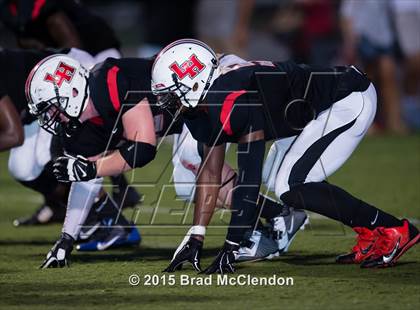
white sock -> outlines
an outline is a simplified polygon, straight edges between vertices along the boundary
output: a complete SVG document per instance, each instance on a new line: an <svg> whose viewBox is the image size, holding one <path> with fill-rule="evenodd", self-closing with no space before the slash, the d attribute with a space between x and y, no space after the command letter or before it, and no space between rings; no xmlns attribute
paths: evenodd
<svg viewBox="0 0 420 310"><path fill-rule="evenodd" d="M76 240L80 231L81 227L85 221L88 214L102 186L103 178L99 178L84 182L73 182L69 194L66 215L64 222L62 231L70 235Z"/></svg>

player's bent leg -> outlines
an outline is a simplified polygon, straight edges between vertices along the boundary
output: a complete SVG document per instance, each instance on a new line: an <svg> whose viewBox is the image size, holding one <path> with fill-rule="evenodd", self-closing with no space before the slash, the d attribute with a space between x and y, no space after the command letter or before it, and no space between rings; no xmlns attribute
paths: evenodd
<svg viewBox="0 0 420 310"><path fill-rule="evenodd" d="M124 174L116 176L111 176L110 178L113 185L112 190L112 198L117 206L124 208L128 208L133 207L142 201L143 195L137 191L134 187L130 186Z"/></svg>
<svg viewBox="0 0 420 310"><path fill-rule="evenodd" d="M308 182L321 182L336 171L351 155L366 132L373 120L376 110L376 94L372 84L365 93L370 95L365 97L363 93L357 92L351 94L345 98L333 104L329 110L323 112L315 119L308 123L300 135L294 141L284 158L276 178L275 191L277 197L279 197L285 192L289 190L291 186Z"/></svg>
<svg viewBox="0 0 420 310"><path fill-rule="evenodd" d="M80 231L81 227L85 221L94 202L102 186L103 178L99 178L88 181L82 182L73 182L70 190L67 208L66 217L63 226L63 231L71 236L76 240Z"/></svg>
<svg viewBox="0 0 420 310"><path fill-rule="evenodd" d="M59 183L49 168L50 165L47 165L39 176L35 179L31 181L18 181L23 185L40 193L44 196L44 202L34 213L29 216L25 216L14 220L13 223L14 226L47 224L57 222L62 223L64 219L69 186L69 184Z"/></svg>
<svg viewBox="0 0 420 310"><path fill-rule="evenodd" d="M36 210L34 214L17 219L13 222L14 226L42 224L46 224L52 222L61 222L64 218L65 207L64 205L67 198L67 191L60 186L51 172L48 163L50 163L51 157L50 145L52 136L47 132L40 129L37 122L32 123L24 126L25 138L23 145L19 147L12 149L9 158L9 171L21 184L42 194L45 200L42 206Z"/></svg>
<svg viewBox="0 0 420 310"><path fill-rule="evenodd" d="M351 95L333 105L327 119L326 114L322 114L314 121L310 122L297 139L285 157L277 177L276 188L276 194L286 204L318 213L339 221L355 229L358 234L358 242L349 254L337 258L337 262L350 263L358 263L373 257L378 257L380 252L384 250L380 245L378 234L375 230L379 227L394 228L403 226L403 222L392 216L354 197L342 189L322 181L336 171L349 157L360 141L372 122L376 109L376 93L372 85L364 92L359 94L361 101ZM355 119L351 119L356 111L346 111L347 107L354 107L354 103L359 104L363 103L362 108ZM410 241L416 238L415 232ZM348 101L346 107L341 103ZM317 121L325 120L324 124Z"/></svg>
<svg viewBox="0 0 420 310"><path fill-rule="evenodd" d="M24 135L25 137L24 142L21 146L17 147L11 149L8 162L8 168L11 175L16 179L20 181L31 181L37 178L41 173L44 167L40 167L37 163L37 160L35 154L38 132L39 133L40 129L36 121L32 123L24 126Z"/></svg>
<svg viewBox="0 0 420 310"><path fill-rule="evenodd" d="M262 176L263 183L265 184L270 191L275 191L275 180L281 164L285 155L296 138L296 136L278 140L277 140L272 144L270 148L266 158L264 162Z"/></svg>

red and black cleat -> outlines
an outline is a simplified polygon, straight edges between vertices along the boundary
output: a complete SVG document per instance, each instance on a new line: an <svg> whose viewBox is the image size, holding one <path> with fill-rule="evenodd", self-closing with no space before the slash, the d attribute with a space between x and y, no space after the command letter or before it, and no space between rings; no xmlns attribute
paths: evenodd
<svg viewBox="0 0 420 310"><path fill-rule="evenodd" d="M403 220L403 226L387 228L383 227L377 227L374 232L377 236L373 249L374 253L369 258L362 262L361 266L362 268L389 267L395 265L399 258L420 240L420 233L414 225L410 224L408 220Z"/></svg>
<svg viewBox="0 0 420 310"><path fill-rule="evenodd" d="M373 246L376 240L376 235L373 231L363 227L354 227L353 229L357 234L357 244L353 247L351 252L347 254L340 255L336 257L336 262L343 264L358 264L371 256L373 252Z"/></svg>

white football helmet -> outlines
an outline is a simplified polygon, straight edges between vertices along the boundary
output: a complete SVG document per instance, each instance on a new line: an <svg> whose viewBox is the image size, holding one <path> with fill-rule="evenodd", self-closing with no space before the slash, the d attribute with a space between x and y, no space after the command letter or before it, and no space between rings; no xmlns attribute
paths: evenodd
<svg viewBox="0 0 420 310"><path fill-rule="evenodd" d="M182 39L174 42L165 47L157 56L152 67L152 75L151 88L154 95L158 96L158 105L164 108L174 104L179 101L185 106L191 108L195 107L203 100L214 81L219 75L219 64L218 59L214 51L204 43L200 41L192 39Z"/></svg>
<svg viewBox="0 0 420 310"><path fill-rule="evenodd" d="M38 122L42 128L53 134L57 134L59 126L63 120L62 114L68 121L65 127L74 129L80 124L79 119L81 114L86 107L89 94L88 80L89 72L80 62L66 55L61 54L57 54L48 57L40 61L31 71L26 81L25 90L30 113L38 118Z"/></svg>

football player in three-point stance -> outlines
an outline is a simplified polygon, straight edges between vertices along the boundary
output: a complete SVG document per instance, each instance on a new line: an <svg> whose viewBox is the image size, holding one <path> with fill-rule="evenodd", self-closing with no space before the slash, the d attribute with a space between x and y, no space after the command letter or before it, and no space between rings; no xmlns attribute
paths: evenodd
<svg viewBox="0 0 420 310"><path fill-rule="evenodd" d="M88 198L93 201L68 206L61 237L48 255L42 267L53 267L66 265L75 240L94 200L102 184L102 176L118 175L134 167L141 167L153 159L156 151L156 136L152 112L146 95L142 94L142 99L135 105L125 105L125 95L128 90L148 91L144 86L150 87L149 80L145 80L133 73L150 71L149 60L134 61L129 59L119 59L109 58L104 62L97 65L90 71L77 61L65 55L58 54L46 58L33 68L27 79L26 92L31 114L37 117L42 128L60 137L65 152L64 156L58 158L53 166L58 181L73 182L70 195L75 200ZM73 193L72 189L79 184L90 184L89 190ZM105 247L114 242L114 237L99 246Z"/></svg>
<svg viewBox="0 0 420 310"><path fill-rule="evenodd" d="M233 67L229 70L221 70L215 53L205 44L197 40L185 39L174 42L163 49L157 56L152 68L152 90L158 97L158 105L180 108L185 122L195 139L204 143L204 157L197 180L194 232L178 251L166 271L174 271L186 261L198 265L206 228L213 213L221 181L221 170L224 160L226 143L238 143L238 182L232 196L232 216L225 243L215 259L205 272L234 272L233 262L243 239L246 227L253 227L257 218L256 205L261 180L265 141L295 137L282 161L276 177L275 188L276 196L287 205L295 208L309 210L339 221L352 228L358 235L358 242L350 253L337 257L337 263L360 263L362 267L386 267L394 265L401 256L420 239L418 229L406 220L401 220L357 198L340 188L329 183L325 180L345 163L364 136L373 120L376 110L376 95L375 88L366 76L353 66L328 68L299 65L292 62L251 62Z"/></svg>

